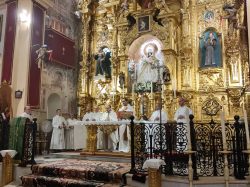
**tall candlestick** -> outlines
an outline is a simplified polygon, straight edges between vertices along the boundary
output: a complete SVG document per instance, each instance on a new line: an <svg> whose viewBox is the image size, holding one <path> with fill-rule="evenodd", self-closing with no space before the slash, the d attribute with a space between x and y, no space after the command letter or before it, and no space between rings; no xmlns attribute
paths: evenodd
<svg viewBox="0 0 250 187"><path fill-rule="evenodd" d="M172 83L173 90L174 96L175 99L176 97L176 82L175 78L173 78Z"/></svg>
<svg viewBox="0 0 250 187"><path fill-rule="evenodd" d="M124 83L123 85L123 91L122 89L123 95L123 99L124 97L125 92Z"/></svg>
<svg viewBox="0 0 250 187"><path fill-rule="evenodd" d="M133 82L132 87L132 98L134 101L134 90L135 84Z"/></svg>
<svg viewBox="0 0 250 187"><path fill-rule="evenodd" d="M250 137L249 133L249 129L247 117L247 110L246 112L245 108L243 104L243 111L244 119L245 127L246 137L247 145L247 149L250 150L250 138L249 135Z"/></svg>
<svg viewBox="0 0 250 187"><path fill-rule="evenodd" d="M191 137L190 122L189 115L189 111L190 110L186 109L185 114L186 123L187 127L187 150L189 150L190 152L191 148Z"/></svg>
<svg viewBox="0 0 250 187"><path fill-rule="evenodd" d="M225 121L225 115L224 110L223 108L220 114L221 121L222 135L223 149L224 150L228 149L227 148L226 140L226 136Z"/></svg>
<svg viewBox="0 0 250 187"><path fill-rule="evenodd" d="M164 85L162 80L162 98L164 98Z"/></svg>

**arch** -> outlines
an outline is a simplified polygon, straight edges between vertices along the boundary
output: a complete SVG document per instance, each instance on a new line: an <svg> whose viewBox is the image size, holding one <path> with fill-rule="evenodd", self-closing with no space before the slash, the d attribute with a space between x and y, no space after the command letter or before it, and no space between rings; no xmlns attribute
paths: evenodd
<svg viewBox="0 0 250 187"><path fill-rule="evenodd" d="M158 49L159 53L163 48L163 45L161 41L156 37L150 34L146 34L141 36L135 40L133 42L130 46L128 50L128 55L129 59L134 59L132 60L138 61L138 60L141 56L141 51L140 51L142 47L148 45L146 44L152 43L156 45Z"/></svg>
<svg viewBox="0 0 250 187"><path fill-rule="evenodd" d="M62 102L60 97L57 93L53 93L51 94L50 94L47 100L47 105L48 119L52 119L52 118L56 113L56 109L61 108Z"/></svg>

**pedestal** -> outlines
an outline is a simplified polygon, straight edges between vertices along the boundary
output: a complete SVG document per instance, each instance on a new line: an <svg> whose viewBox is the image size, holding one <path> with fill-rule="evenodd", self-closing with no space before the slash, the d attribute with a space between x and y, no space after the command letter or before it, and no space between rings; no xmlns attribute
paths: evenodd
<svg viewBox="0 0 250 187"><path fill-rule="evenodd" d="M16 155L16 151L14 150L2 150L1 152L0 150L0 154L1 154L3 158L2 169L2 182L1 186L6 186L4 185L8 184L13 181L13 160L12 158Z"/></svg>
<svg viewBox="0 0 250 187"><path fill-rule="evenodd" d="M148 169L148 186L151 187L161 187L161 172L160 167L161 165L165 165L165 162L163 160L159 159L148 159L150 160L146 160L143 165L143 169Z"/></svg>

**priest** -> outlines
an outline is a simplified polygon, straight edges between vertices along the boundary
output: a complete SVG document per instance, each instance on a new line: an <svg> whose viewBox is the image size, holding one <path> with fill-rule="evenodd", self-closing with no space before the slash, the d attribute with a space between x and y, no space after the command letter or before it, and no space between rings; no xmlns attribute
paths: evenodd
<svg viewBox="0 0 250 187"><path fill-rule="evenodd" d="M119 126L119 148L118 150L122 152L129 152L130 148L130 141L131 139L128 125L127 124L123 124ZM134 111L133 107L129 104L127 99L125 98L123 98L122 101L122 106L119 110L119 112L131 112L133 115Z"/></svg>
<svg viewBox="0 0 250 187"><path fill-rule="evenodd" d="M67 123L65 119L62 115L61 113L61 109L57 109L56 112L56 116L53 117L52 122L53 129L52 136L51 140L50 149L58 150L62 150L65 149L64 129Z"/></svg>
<svg viewBox="0 0 250 187"><path fill-rule="evenodd" d="M33 119L33 118L31 114L31 107L29 106L25 106L24 108L24 112L19 116L21 117L28 118L32 123Z"/></svg>
<svg viewBox="0 0 250 187"><path fill-rule="evenodd" d="M103 113L100 119L102 121L107 121L114 122L118 121L117 115L112 109L110 104L107 104L105 108L106 108L106 112ZM111 135L108 136L108 141L104 143L107 145L105 147L109 149L107 150L116 150L117 144L119 142L118 133L118 128L117 130L109 134Z"/></svg>
<svg viewBox="0 0 250 187"><path fill-rule="evenodd" d="M154 122L156 122L167 123L168 117L167 113L163 110L162 111L162 107L160 103L159 102L156 106L156 107L155 111L154 111L149 119L149 121Z"/></svg>
<svg viewBox="0 0 250 187"><path fill-rule="evenodd" d="M176 111L174 116L174 120L177 121L176 138L176 149L178 152L182 152L185 150L187 150L187 128L189 117L189 115L193 114L192 110L188 107L186 105L186 99L181 97L180 99L179 97L179 107Z"/></svg>

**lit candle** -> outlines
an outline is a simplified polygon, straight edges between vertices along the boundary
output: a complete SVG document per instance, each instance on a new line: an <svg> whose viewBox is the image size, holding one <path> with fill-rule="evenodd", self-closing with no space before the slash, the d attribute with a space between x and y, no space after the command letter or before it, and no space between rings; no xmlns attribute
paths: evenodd
<svg viewBox="0 0 250 187"><path fill-rule="evenodd" d="M224 110L223 108L220 114L221 122L222 135L223 149L224 150L228 149L227 148L226 140L226 136L225 121L225 115Z"/></svg>
<svg viewBox="0 0 250 187"><path fill-rule="evenodd" d="M78 109L78 115L80 118L80 112L81 114L80 108L79 106Z"/></svg>
<svg viewBox="0 0 250 187"><path fill-rule="evenodd" d="M246 137L247 145L247 149L250 150L250 143L249 130L247 116L247 110L246 112L245 108L243 104L243 111L244 119L245 127Z"/></svg>

